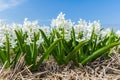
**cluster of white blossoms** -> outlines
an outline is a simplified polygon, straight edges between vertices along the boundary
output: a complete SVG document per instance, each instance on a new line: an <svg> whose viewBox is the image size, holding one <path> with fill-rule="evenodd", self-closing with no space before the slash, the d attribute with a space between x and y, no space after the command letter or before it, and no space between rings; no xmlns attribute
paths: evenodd
<svg viewBox="0 0 120 80"><path fill-rule="evenodd" d="M70 35L72 28L74 25L74 23L69 19L70 20L66 20L64 16L66 15L61 12L57 17L57 18L52 20L51 23L51 27L52 29L56 28L59 32L61 34L62 34L62 30L59 29L64 28L64 31L65 35L64 33L65 38L67 41L70 40Z"/></svg>
<svg viewBox="0 0 120 80"><path fill-rule="evenodd" d="M17 45L17 37L15 33L15 30L18 31L22 30L22 35L27 34L27 37L25 41L23 42L26 42L27 45L29 45L33 43L34 37L34 33L37 34L39 33L39 29L41 29L46 33L44 34L49 35L50 31L49 32L50 28L48 27L42 26L44 27L39 26L38 21L28 21L27 17L24 21L24 24L16 24L14 23L10 25L6 24L2 22L0 24L0 47L5 47L6 37L6 35L8 35L11 48L15 48ZM44 42L43 41L42 36L40 34L38 41L37 39L36 43L39 47L40 43Z"/></svg>
<svg viewBox="0 0 120 80"><path fill-rule="evenodd" d="M0 46L4 46L3 42L4 44L6 40L5 35L7 31L5 30L7 29L5 24L1 23L0 26Z"/></svg>
<svg viewBox="0 0 120 80"><path fill-rule="evenodd" d="M57 18L52 20L50 26L39 26L38 21L28 21L27 17L26 19L25 19L23 24L14 24L16 23L9 25L10 24L6 24L2 22L0 22L0 47L4 47L5 46L6 38L6 34L7 34L10 40L10 42L11 48L15 48L17 45L17 38L15 33L15 29L17 31L22 30L23 34L23 35L27 33L27 37L25 41L27 45L29 45L33 43L34 35L35 34L36 34L40 33L39 28L40 29L43 30L47 37L51 36L50 35L50 32L54 29L55 29L62 35L63 33L61 29L64 29L64 37L68 42L71 38L71 34L72 28L73 27L75 31L75 36L77 41L79 42L83 40L88 40L92 37L91 36L94 28L94 33L99 36L102 35L102 37L106 37L107 35L107 38L110 34L111 30L109 29L105 29L101 31L101 25L99 21L90 22L86 22L85 20L80 19L77 24L76 24L69 19L65 19L65 14L64 14L61 12L57 17ZM39 38L36 42L37 46L38 45L43 42L43 37L42 39L41 33L39 36ZM117 32L116 30L116 34L120 39L120 30L118 30ZM81 37L78 36L82 35L81 36Z"/></svg>
<svg viewBox="0 0 120 80"><path fill-rule="evenodd" d="M119 29L116 33L116 34L120 39L120 31Z"/></svg>
<svg viewBox="0 0 120 80"><path fill-rule="evenodd" d="M88 40L92 37L91 36L94 28L94 32L96 35L100 35L101 26L99 22L100 21L95 21L91 23L91 22L88 23L84 20L81 19L79 20L77 25L75 25L75 30L76 36L77 38L80 32L81 34L81 31L83 35L82 39L78 38L78 41L84 40Z"/></svg>
<svg viewBox="0 0 120 80"><path fill-rule="evenodd" d="M24 21L23 27L22 30L25 35L26 32L28 36L26 40L25 41L27 44L28 45L32 44L34 39L34 32L36 35L39 31L38 21L32 21L34 22L28 21L27 17ZM37 43L38 43L38 42L37 41Z"/></svg>
<svg viewBox="0 0 120 80"><path fill-rule="evenodd" d="M102 28L99 20L97 21L90 22L86 22L85 20L80 19L78 22L78 24L74 24L74 22L73 22L69 19L67 19L69 20L65 19L65 14L64 14L61 12L56 19L53 19L51 23L51 27L54 28L61 29L59 28L64 28L65 30L65 34L66 40L70 40L70 36L72 34L70 34L73 26L75 30L75 35L78 42L79 40L79 42L83 40L88 40L92 37L91 36L94 29L94 33L99 36L101 35L101 37L109 37L111 32L111 29L110 28L104 29L102 31ZM119 38L120 36L120 30L118 30L117 32L116 30L116 34ZM79 36L82 32L82 38L79 38Z"/></svg>

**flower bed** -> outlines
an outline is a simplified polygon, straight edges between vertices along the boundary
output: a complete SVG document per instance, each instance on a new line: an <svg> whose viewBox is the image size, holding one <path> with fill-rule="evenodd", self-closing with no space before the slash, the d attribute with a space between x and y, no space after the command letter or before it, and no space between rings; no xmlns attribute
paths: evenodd
<svg viewBox="0 0 120 80"><path fill-rule="evenodd" d="M120 32L118 29L115 33L113 29L103 29L100 24L99 21L90 22L86 22L86 21L80 19L77 24L74 23L70 20L68 20L64 18L65 14L60 13L57 18L52 20L51 22L51 26L47 27L48 26L39 26L37 21L32 21L34 22L29 21L26 19L24 20L24 24L10 24L12 25L6 24L1 22L0 27L0 62L1 64L5 64L5 67L8 68L12 65L15 65L18 61L21 55L24 55L25 65L30 66L30 70L33 71L37 70L43 62L44 60L48 60L47 61L51 59L52 56L57 63L57 64L62 65L67 65L67 64L72 61L78 68L80 65L84 65L87 63L95 60L101 56L105 56L107 59L114 49L115 51L120 52Z"/></svg>

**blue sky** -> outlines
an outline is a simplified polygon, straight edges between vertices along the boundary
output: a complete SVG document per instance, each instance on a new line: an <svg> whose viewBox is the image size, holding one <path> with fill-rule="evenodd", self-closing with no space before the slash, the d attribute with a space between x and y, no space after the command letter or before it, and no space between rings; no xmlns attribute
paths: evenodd
<svg viewBox="0 0 120 80"><path fill-rule="evenodd" d="M100 20L101 24L106 27L111 26L109 27L113 27L117 29L120 29L120 0L0 0L0 19L4 20L9 23L15 22L18 23L22 23L24 19L24 18L28 18L30 20L38 20L41 25L48 25L50 24L50 20L57 17L57 15L61 12L65 13L66 15L65 17L68 19L70 19L75 22L77 22L80 18L85 20L88 21Z"/></svg>

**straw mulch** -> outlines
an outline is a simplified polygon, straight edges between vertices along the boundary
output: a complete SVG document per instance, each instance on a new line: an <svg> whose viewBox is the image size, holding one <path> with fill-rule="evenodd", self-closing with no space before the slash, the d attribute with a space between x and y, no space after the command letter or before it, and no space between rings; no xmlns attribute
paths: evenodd
<svg viewBox="0 0 120 80"><path fill-rule="evenodd" d="M4 69L4 64L0 71L0 80L120 80L120 54L116 53L112 53L114 54L111 54L110 58L106 60L104 57L101 57L97 59L93 62L91 62L85 65L86 66L75 67L73 63L71 62L66 66L60 66L52 59L49 60L51 61L44 61L43 63L37 71L33 72L32 73L29 69L30 66L25 66L24 57L22 56L19 61L15 66L10 68L11 69Z"/></svg>

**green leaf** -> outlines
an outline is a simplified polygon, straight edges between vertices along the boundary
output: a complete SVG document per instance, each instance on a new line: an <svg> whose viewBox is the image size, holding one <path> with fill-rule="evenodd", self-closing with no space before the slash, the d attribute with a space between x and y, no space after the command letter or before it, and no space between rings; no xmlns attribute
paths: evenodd
<svg viewBox="0 0 120 80"><path fill-rule="evenodd" d="M35 68L31 70L37 69L39 66L40 64L41 66L41 64L45 58L49 55L56 46L56 44L62 40L63 39L59 39L57 40L53 43L52 43L45 53L44 53L38 62L36 66L34 66Z"/></svg>
<svg viewBox="0 0 120 80"><path fill-rule="evenodd" d="M7 60L6 67L9 67L10 65L10 45L8 35L6 35L6 56Z"/></svg>
<svg viewBox="0 0 120 80"><path fill-rule="evenodd" d="M68 62L71 58L72 58L75 53L79 51L82 46L88 42L88 40L83 40L85 41L80 42L71 52L67 55L65 60L66 62L67 64Z"/></svg>
<svg viewBox="0 0 120 80"><path fill-rule="evenodd" d="M6 63L6 53L2 50L0 50L0 59L4 65L5 61Z"/></svg>
<svg viewBox="0 0 120 80"><path fill-rule="evenodd" d="M47 38L47 37L44 32L40 29L39 30L41 33L44 40L47 44L48 47L50 44L48 39Z"/></svg>
<svg viewBox="0 0 120 80"><path fill-rule="evenodd" d="M74 27L72 27L71 38L73 40L72 44L74 48L76 45L76 41L75 34Z"/></svg>
<svg viewBox="0 0 120 80"><path fill-rule="evenodd" d="M21 37L23 36L19 36L21 35L15 30L15 31L17 38L18 44L20 48L21 52L25 52L24 51L23 43Z"/></svg>
<svg viewBox="0 0 120 80"><path fill-rule="evenodd" d="M89 56L82 61L81 64L84 65L85 64L94 58L94 59L102 55L103 54L109 49L115 46L120 45L120 42L117 42L110 44L99 49Z"/></svg>
<svg viewBox="0 0 120 80"><path fill-rule="evenodd" d="M33 49L32 56L33 60L33 64L35 64L37 57L38 51L36 43L37 39L36 41L36 38L37 37L34 32L34 38Z"/></svg>

